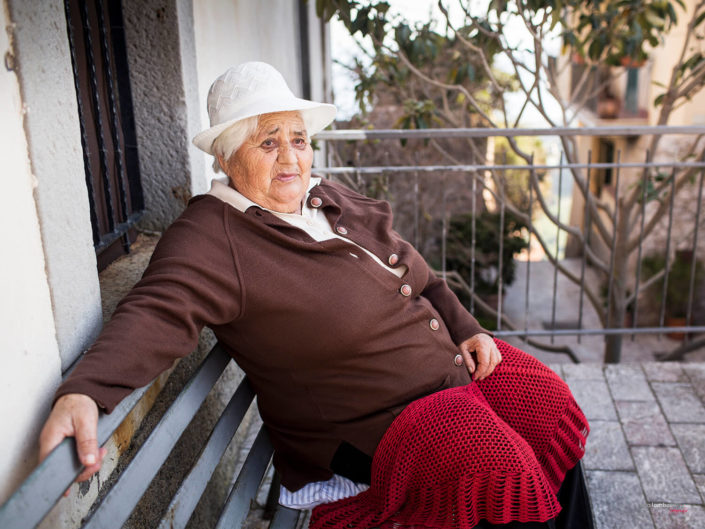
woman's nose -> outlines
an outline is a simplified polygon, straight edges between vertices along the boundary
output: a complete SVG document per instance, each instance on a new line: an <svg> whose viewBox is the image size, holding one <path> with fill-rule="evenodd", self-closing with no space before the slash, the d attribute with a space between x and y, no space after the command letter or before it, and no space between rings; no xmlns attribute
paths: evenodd
<svg viewBox="0 0 705 529"><path fill-rule="evenodd" d="M278 149L278 160L281 162L295 162L296 158L295 154L291 145L287 144L282 144Z"/></svg>

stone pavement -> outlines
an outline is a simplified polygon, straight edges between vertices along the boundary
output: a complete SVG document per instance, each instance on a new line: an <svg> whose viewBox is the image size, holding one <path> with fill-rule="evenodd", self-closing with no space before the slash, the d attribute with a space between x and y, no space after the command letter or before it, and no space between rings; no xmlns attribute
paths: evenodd
<svg viewBox="0 0 705 529"><path fill-rule="evenodd" d="M566 381L590 422L591 427L584 463L597 529L666 529L705 528L705 363L688 364L647 362L612 365L590 364L551 364L552 368Z"/></svg>
<svg viewBox="0 0 705 529"><path fill-rule="evenodd" d="M583 364L572 364L567 355L550 353L528 346L519 339L506 339L549 365L568 383L591 424L584 461L597 529L658 529L705 528L705 362L705 349L686 354L686 363L655 363L656 355L673 349L678 343L664 337L637 335L623 339L622 364L601 365L604 343L602 336L585 336L579 341L574 337L556 337L555 343L570 346ZM531 267L528 309L526 299L526 263L518 263L516 281L506 290L505 312L518 326L539 329L552 320L553 284L553 268L548 262L533 262ZM558 275L556 320L575 323L578 319L579 287ZM584 302L583 328L600 328L599 319L589 303ZM575 273L579 272L580 260L566 260L562 263ZM587 283L596 284L597 278L588 270ZM538 340L548 343L551 339L543 337Z"/></svg>
<svg viewBox="0 0 705 529"><path fill-rule="evenodd" d="M513 322L517 329L543 329L549 327L554 317L553 304L553 291L554 273L552 265L548 261L530 262L529 303L526 302L527 262L517 262L515 281L506 288L503 304L503 313ZM580 320L584 329L602 329L602 324L592 305L583 296L581 309L579 287L560 274L557 275L555 322L559 328L577 328ZM656 359L659 354L667 353L679 346L680 342L658 335L637 334L623 338L621 357L621 362L644 362ZM587 335L578 339L574 336L557 336L552 343L569 347L582 363L601 362L604 356L604 337L600 335ZM522 340L513 338L507 341L533 355L545 363L555 363L572 362L566 354L550 353L535 347L528 346ZM705 346L686 354L686 362L705 362ZM563 266L580 277L580 259L566 259L561 262ZM586 283L594 285L600 282L592 269L586 269ZM550 336L535 337L537 342L552 344ZM640 321L645 309L642 302Z"/></svg>

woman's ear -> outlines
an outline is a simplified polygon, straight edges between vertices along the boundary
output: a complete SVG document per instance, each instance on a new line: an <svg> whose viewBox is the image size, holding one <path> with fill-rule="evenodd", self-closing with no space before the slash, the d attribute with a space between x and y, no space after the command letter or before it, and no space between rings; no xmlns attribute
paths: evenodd
<svg viewBox="0 0 705 529"><path fill-rule="evenodd" d="M236 157L232 156L227 161L222 154L216 154L216 160L219 165L222 172L229 175L229 169L236 165L235 158Z"/></svg>
<svg viewBox="0 0 705 529"><path fill-rule="evenodd" d="M216 159L222 170L223 168L224 170L225 165L223 156L220 154L215 154Z"/></svg>

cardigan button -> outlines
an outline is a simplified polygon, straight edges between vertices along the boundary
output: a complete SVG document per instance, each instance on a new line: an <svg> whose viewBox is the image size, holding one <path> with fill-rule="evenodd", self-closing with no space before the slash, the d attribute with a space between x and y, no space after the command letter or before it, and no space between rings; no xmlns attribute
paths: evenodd
<svg viewBox="0 0 705 529"><path fill-rule="evenodd" d="M454 357L454 364L459 367L460 366L463 364L463 359L462 355L458 354Z"/></svg>
<svg viewBox="0 0 705 529"><path fill-rule="evenodd" d="M407 284L403 284L400 288L400 292L403 296L408 297L410 296L412 292L412 288Z"/></svg>
<svg viewBox="0 0 705 529"><path fill-rule="evenodd" d="M388 262L390 266L393 266L397 264L399 260L399 258L397 254L391 254L388 259Z"/></svg>
<svg viewBox="0 0 705 529"><path fill-rule="evenodd" d="M434 318L429 321L429 325L430 327L433 331L437 331L440 327L439 321L436 319Z"/></svg>
<svg viewBox="0 0 705 529"><path fill-rule="evenodd" d="M317 208L321 206L323 202L321 198L319 197L313 197L310 201L310 205L315 208Z"/></svg>
<svg viewBox="0 0 705 529"><path fill-rule="evenodd" d="M336 227L336 229L337 232L342 235L346 235L348 232L348 231L345 227L341 226Z"/></svg>

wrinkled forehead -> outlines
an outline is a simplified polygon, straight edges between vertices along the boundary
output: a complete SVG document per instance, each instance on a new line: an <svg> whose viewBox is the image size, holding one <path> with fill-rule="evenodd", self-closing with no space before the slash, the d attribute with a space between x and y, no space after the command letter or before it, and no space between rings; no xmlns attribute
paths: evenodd
<svg viewBox="0 0 705 529"><path fill-rule="evenodd" d="M285 131L291 134L301 134L306 135L306 127L303 119L298 111L287 111L283 112L279 112L263 114L259 115L258 125L254 135L258 136L270 134L279 131Z"/></svg>

